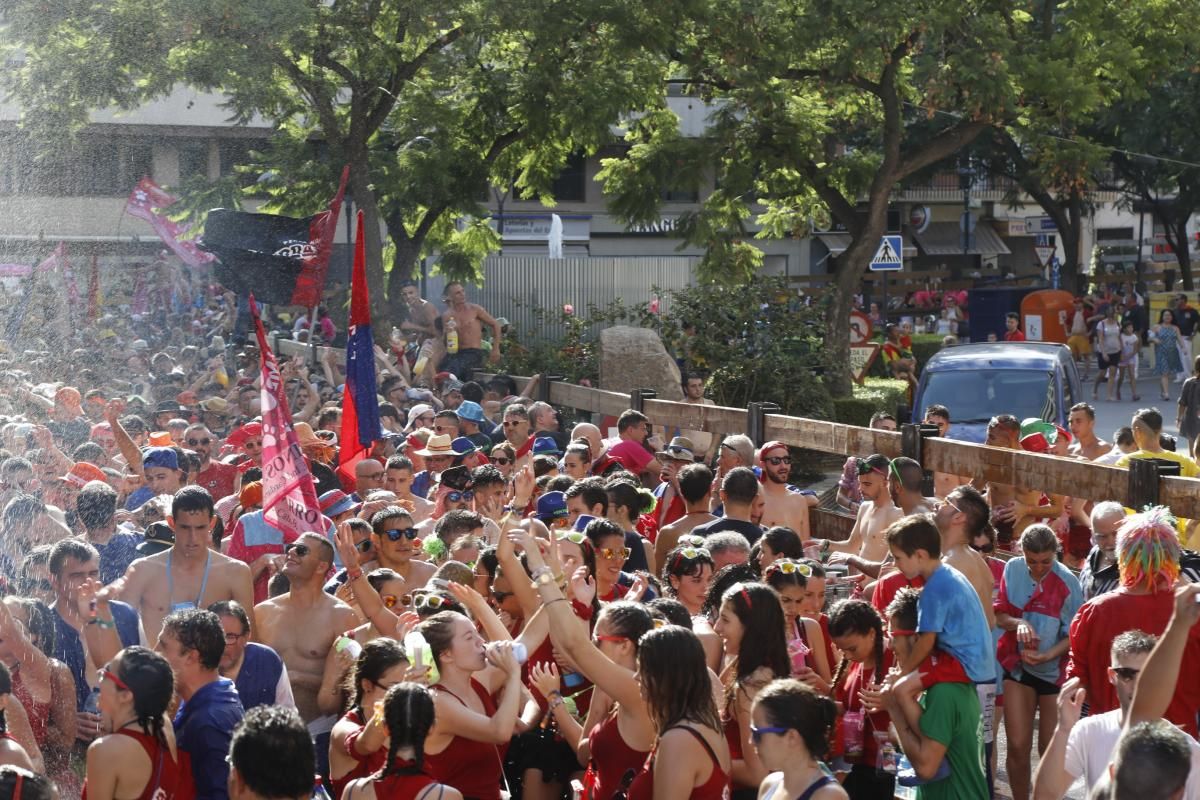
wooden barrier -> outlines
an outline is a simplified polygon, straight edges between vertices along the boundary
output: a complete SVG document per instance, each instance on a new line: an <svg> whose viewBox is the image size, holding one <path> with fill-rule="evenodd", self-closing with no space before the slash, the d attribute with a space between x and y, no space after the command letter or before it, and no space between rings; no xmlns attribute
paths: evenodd
<svg viewBox="0 0 1200 800"><path fill-rule="evenodd" d="M924 439L920 459L925 469L1039 490L1048 493L1097 500L1116 499L1133 508L1142 505L1131 483L1129 470L1078 460L938 438ZM777 440L792 446L839 455L864 455L878 453L893 458L901 455L901 433L873 430L839 423L773 414L764 416L763 435L765 440ZM644 412L653 424L722 434L744 432L748 429L749 413L741 409L648 399L643 404ZM629 407L629 395L557 382L550 385L551 404L616 416ZM1191 519L1200 518L1200 480L1176 477L1160 477L1157 485L1159 500L1178 516Z"/></svg>

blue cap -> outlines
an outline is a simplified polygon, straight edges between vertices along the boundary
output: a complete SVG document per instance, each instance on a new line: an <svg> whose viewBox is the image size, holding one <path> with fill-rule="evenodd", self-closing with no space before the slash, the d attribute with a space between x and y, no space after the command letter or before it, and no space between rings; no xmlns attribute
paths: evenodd
<svg viewBox="0 0 1200 800"><path fill-rule="evenodd" d="M546 522L556 519L562 519L569 516L566 505L566 500L564 492L548 492L537 499L536 515L539 520Z"/></svg>
<svg viewBox="0 0 1200 800"><path fill-rule="evenodd" d="M532 455L561 455L562 453L555 439L549 436L536 437L532 449Z"/></svg>
<svg viewBox="0 0 1200 800"><path fill-rule="evenodd" d="M464 420L479 424L484 422L485 418L482 407L478 403L468 400L464 400L455 410L459 417Z"/></svg>
<svg viewBox="0 0 1200 800"><path fill-rule="evenodd" d="M577 519L573 527L573 531L583 533L589 523L593 521L596 517L589 515L580 515Z"/></svg>
<svg viewBox="0 0 1200 800"><path fill-rule="evenodd" d="M150 447L143 452L142 459L142 464L143 468L149 467L166 468L173 470L179 470L178 456L175 450L169 447Z"/></svg>
<svg viewBox="0 0 1200 800"><path fill-rule="evenodd" d="M479 449L472 440L467 437L457 437L451 441L451 448L457 456L464 456L478 451Z"/></svg>

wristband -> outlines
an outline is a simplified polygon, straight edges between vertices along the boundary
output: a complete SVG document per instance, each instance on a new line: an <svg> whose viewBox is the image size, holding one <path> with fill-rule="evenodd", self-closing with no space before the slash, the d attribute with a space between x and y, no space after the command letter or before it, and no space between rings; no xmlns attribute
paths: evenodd
<svg viewBox="0 0 1200 800"><path fill-rule="evenodd" d="M346 570L348 580L356 580L364 576L361 567L353 567Z"/></svg>
<svg viewBox="0 0 1200 800"><path fill-rule="evenodd" d="M547 713L552 714L559 707L565 704L564 699L556 691L549 702L547 708Z"/></svg>
<svg viewBox="0 0 1200 800"><path fill-rule="evenodd" d="M117 626L114 620L102 620L97 618L97 619L90 620L88 624L96 624L99 628L104 629L115 630Z"/></svg>
<svg viewBox="0 0 1200 800"><path fill-rule="evenodd" d="M535 581L543 575L552 575L553 569L547 565L543 565L532 570L531 576Z"/></svg>

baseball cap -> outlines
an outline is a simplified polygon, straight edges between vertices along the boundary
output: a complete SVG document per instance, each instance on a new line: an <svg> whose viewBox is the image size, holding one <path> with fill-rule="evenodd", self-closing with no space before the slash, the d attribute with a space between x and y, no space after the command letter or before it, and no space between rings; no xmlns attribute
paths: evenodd
<svg viewBox="0 0 1200 800"><path fill-rule="evenodd" d="M175 542L174 532L166 522L156 521L147 526L142 542L135 546L135 551L144 556L153 555L170 548Z"/></svg>
<svg viewBox="0 0 1200 800"><path fill-rule="evenodd" d="M547 492L538 498L536 508L536 517L543 522L548 522L569 517L564 492Z"/></svg>
<svg viewBox="0 0 1200 800"><path fill-rule="evenodd" d="M473 401L464 401L456 410L460 418L475 423L483 423L485 418L482 407L477 403Z"/></svg>
<svg viewBox="0 0 1200 800"><path fill-rule="evenodd" d="M334 489L321 494L319 498L321 512L328 517L333 517L357 508L359 504L342 490Z"/></svg>
<svg viewBox="0 0 1200 800"><path fill-rule="evenodd" d="M561 455L561 451L558 446L557 442L551 437L547 436L542 436L535 439L532 449L532 455Z"/></svg>
<svg viewBox="0 0 1200 800"><path fill-rule="evenodd" d="M67 473L58 479L81 488L89 482L94 481L107 482L107 476L100 468L88 462L76 462Z"/></svg>
<svg viewBox="0 0 1200 800"><path fill-rule="evenodd" d="M178 457L174 449L169 447L151 447L143 451L142 460L143 468L152 467L165 468L175 470L179 470Z"/></svg>

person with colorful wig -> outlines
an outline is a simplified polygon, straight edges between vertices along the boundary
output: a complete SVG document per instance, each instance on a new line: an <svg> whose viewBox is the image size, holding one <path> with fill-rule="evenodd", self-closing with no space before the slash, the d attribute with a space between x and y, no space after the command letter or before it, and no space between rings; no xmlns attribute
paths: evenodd
<svg viewBox="0 0 1200 800"><path fill-rule="evenodd" d="M1116 590L1093 598L1081 607L1070 625L1070 659L1067 669L1067 678L1078 677L1085 688L1092 715L1118 708L1118 697L1107 677L1110 643L1121 633L1135 629L1157 636L1165 631L1173 613L1175 585L1180 576L1181 551L1174 518L1166 507L1156 506L1130 516L1121 524L1117 534L1117 555L1120 585ZM1179 682L1164 717L1193 736L1197 736L1197 713L1200 709L1200 681L1188 680ZM1200 628L1191 628L1185 650L1181 674L1191 676L1200 675Z"/></svg>

